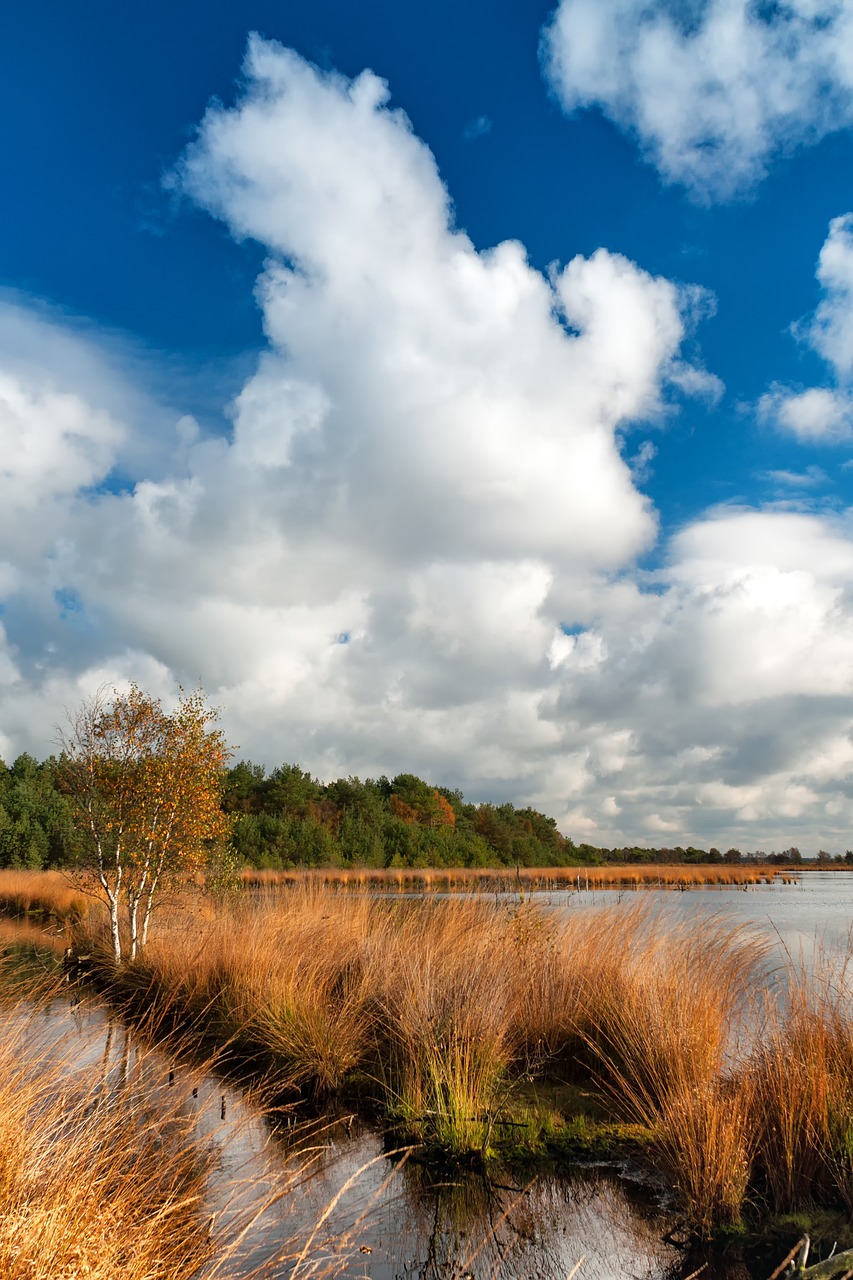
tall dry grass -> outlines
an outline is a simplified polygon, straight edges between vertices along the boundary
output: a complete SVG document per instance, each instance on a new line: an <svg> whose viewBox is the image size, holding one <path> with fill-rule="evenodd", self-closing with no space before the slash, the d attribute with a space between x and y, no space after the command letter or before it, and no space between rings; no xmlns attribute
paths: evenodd
<svg viewBox="0 0 853 1280"><path fill-rule="evenodd" d="M52 915L65 922L79 922L99 913L99 903L93 894L87 893L66 874L59 871L34 871L2 869L0 873L0 910L8 914L21 915L33 912L39 912Z"/></svg>
<svg viewBox="0 0 853 1280"><path fill-rule="evenodd" d="M590 976L584 993L583 1032L600 1080L620 1114L653 1130L658 1156L688 1213L693 1230L708 1237L716 1226L739 1221L751 1179L754 1142L751 1073L743 1073L737 1054L738 1036L746 1022L752 988L761 970L765 946L751 935L718 922L662 928L659 921L641 922L645 946L633 946L606 974Z"/></svg>
<svg viewBox="0 0 853 1280"><path fill-rule="evenodd" d="M349 1073L367 1060L374 1039L369 975L383 926L375 903L353 899L341 905L310 889L303 893L267 904L238 903L224 911L212 911L204 904L192 913L178 908L165 916L141 959L122 975L121 988L179 1014L183 1021L247 1056L273 1060L280 1085L294 1084L319 1097L337 1089Z"/></svg>
<svg viewBox="0 0 853 1280"><path fill-rule="evenodd" d="M519 1077L597 1073L618 1095L632 1100L625 1113L659 1128L661 1108L697 1081L705 1082L719 1073L737 1005L758 956L757 948L723 926L706 926L702 936L665 927L644 904L563 918L528 904L518 905L475 896L401 901L337 894L308 882L287 894L277 893L207 919L177 914L126 975L145 994L257 1061L274 1065L280 1082L296 1085L316 1097L335 1091L359 1072L387 1113L403 1121L410 1135L455 1152L484 1151L508 1093Z"/></svg>
<svg viewBox="0 0 853 1280"><path fill-rule="evenodd" d="M0 1044L0 1272L6 1280L174 1280L211 1275L215 1251L204 1206L204 1194L211 1161L210 1151L196 1139L179 1105L154 1094L138 1066L118 1080L106 1070L70 1070L54 1040L40 1044L28 1001L19 1005L7 1004Z"/></svg>
<svg viewBox="0 0 853 1280"><path fill-rule="evenodd" d="M674 1187L697 1235L738 1219L750 1202L782 1211L819 1199L853 1204L853 1037L846 970L818 981L789 975L781 991L768 980L763 942L721 921L666 922L642 896L633 903L562 914L534 904L485 895L405 897L341 893L309 877L287 889L246 895L218 908L199 897L169 909L141 959L112 975L115 993L138 1007L168 1010L181 1024L285 1086L318 1098L346 1089L371 1098L412 1137L452 1153L485 1153L522 1080L573 1081L603 1093L613 1114L651 1130L657 1159ZM97 946L90 919L82 941Z"/></svg>
<svg viewBox="0 0 853 1280"><path fill-rule="evenodd" d="M505 1072L516 1050L514 973L506 909L481 900L396 903L331 894L307 884L288 896L275 895L263 903L240 904L226 914L196 915L190 928L183 913L168 921L124 980L195 1025L274 1070L280 1086L295 1085L317 1098L339 1089L354 1072L360 1072L387 1111L405 1122L408 1132L453 1150L483 1149Z"/></svg>
<svg viewBox="0 0 853 1280"><path fill-rule="evenodd" d="M382 1067L389 1109L404 1120L410 1133L427 1136L452 1151L482 1151L487 1147L494 1116L506 1084L506 1074L517 1050L518 1034L515 1024L517 985L507 935L505 911L478 899L447 903L437 912L431 903L417 904L404 913L391 935L382 966L375 975L378 1029L387 1049Z"/></svg>
<svg viewBox="0 0 853 1280"><path fill-rule="evenodd" d="M806 1204L838 1200L853 1214L853 986L850 969L850 946L839 964L830 954L819 952L812 969L789 958L783 992L764 994L762 1032L751 1065L754 1087L753 1123L757 1134L757 1166L769 1201L778 1212L790 1212Z"/></svg>
<svg viewBox="0 0 853 1280"><path fill-rule="evenodd" d="M59 991L48 979L26 986L8 983L0 970L0 1207L0 1274L4 1280L255 1280L302 1270L330 1280L348 1264L348 1238L319 1239L319 1223L302 1223L275 1247L266 1246L263 1265L252 1264L250 1233L275 1205L297 1199L306 1178L312 1177L318 1149L278 1173L278 1183L250 1196L242 1184L229 1191L217 1180L217 1215L211 1215L210 1189L227 1136L214 1143L208 1126L200 1125L193 1089L204 1071L182 1073L184 1087L167 1079L162 1058L142 1041L107 1032L100 1059L88 1052L77 1059L74 1048L40 1021L41 1008L54 1002Z"/></svg>
<svg viewBox="0 0 853 1280"><path fill-rule="evenodd" d="M796 868L741 866L725 864L689 865L610 864L593 867L419 868L297 868L282 870L245 868L241 879L247 887L267 889L307 884L325 888L407 892L455 889L464 891L521 892L568 890L665 888L684 889L717 886L746 887L781 879L786 883L797 875Z"/></svg>
<svg viewBox="0 0 853 1280"><path fill-rule="evenodd" d="M15 1036L5 1036L0 1046L0 1271L7 1280L71 1280L83 1276L97 1280L190 1280L213 1256L203 1205L205 1158L203 1150L188 1136L179 1116L155 1104L130 1117L120 1092L108 1102L94 1085L66 1078L52 1063L36 1060L22 1070Z"/></svg>

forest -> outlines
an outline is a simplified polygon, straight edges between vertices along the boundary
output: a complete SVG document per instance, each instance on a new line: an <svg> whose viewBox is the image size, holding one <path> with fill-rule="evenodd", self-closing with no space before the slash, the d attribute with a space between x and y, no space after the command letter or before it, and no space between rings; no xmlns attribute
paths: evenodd
<svg viewBox="0 0 853 1280"><path fill-rule="evenodd" d="M606 863L735 863L750 857L736 849L664 848L627 847L611 849L576 843L560 833L554 819L530 807L518 808L510 803L467 803L460 791L432 785L409 773L364 780L351 777L323 784L296 764L282 764L268 773L264 766L242 760L223 772L222 807L230 819L233 857L245 866L274 869L298 867L549 867ZM27 869L55 868L74 865L82 855L71 800L63 791L61 759L53 757L41 762L24 753L8 766L0 760L0 867ZM800 860L795 848L766 856L789 863Z"/></svg>

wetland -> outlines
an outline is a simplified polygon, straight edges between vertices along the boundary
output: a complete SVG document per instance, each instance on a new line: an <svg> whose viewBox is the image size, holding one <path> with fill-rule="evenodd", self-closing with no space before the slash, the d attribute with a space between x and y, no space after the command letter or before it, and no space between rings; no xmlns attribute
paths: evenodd
<svg viewBox="0 0 853 1280"><path fill-rule="evenodd" d="M217 904L196 897L167 908L143 958L116 975L104 960L97 986L74 983L34 1002L29 1017L53 1065L115 1080L141 1055L152 1095L182 1099L184 1121L207 1152L203 1215L243 1236L223 1274L291 1275L298 1265L370 1276L564 1276L581 1260L580 1276L676 1279L707 1263L713 1275L766 1277L808 1219L849 1245L849 1008L845 960L853 896L853 874L800 872L796 883L635 893L618 890L388 898L305 886ZM56 926L32 915L14 925L17 951L64 943ZM97 922L81 909L73 924L79 946L96 947Z"/></svg>

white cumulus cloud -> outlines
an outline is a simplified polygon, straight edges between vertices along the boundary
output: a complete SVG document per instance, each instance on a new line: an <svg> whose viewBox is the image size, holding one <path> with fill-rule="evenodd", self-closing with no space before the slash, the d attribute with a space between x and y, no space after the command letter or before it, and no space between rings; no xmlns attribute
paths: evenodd
<svg viewBox="0 0 853 1280"><path fill-rule="evenodd" d="M853 122L853 5L847 0L790 0L766 6L754 0L709 0L701 4L676 5L665 0L561 0L543 36L542 53L546 75L567 112L595 106L634 135L665 181L680 183L698 200L726 199L753 186L763 176L774 154L818 139Z"/></svg>
<svg viewBox="0 0 853 1280"><path fill-rule="evenodd" d="M853 214L848 213L831 221L827 238L820 252L816 276L823 290L823 296L812 320L806 327L806 333L812 345L830 365L839 381L848 381L853 373Z"/></svg>

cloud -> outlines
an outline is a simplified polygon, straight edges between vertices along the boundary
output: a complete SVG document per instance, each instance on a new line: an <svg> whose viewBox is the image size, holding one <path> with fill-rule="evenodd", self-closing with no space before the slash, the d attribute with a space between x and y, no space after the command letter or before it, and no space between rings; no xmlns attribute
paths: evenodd
<svg viewBox="0 0 853 1280"><path fill-rule="evenodd" d="M628 459L635 482L637 485L647 483L653 473L652 464L659 451L653 441L646 439L641 442L634 456Z"/></svg>
<svg viewBox="0 0 853 1280"><path fill-rule="evenodd" d="M795 335L820 355L829 367L830 385L797 391L776 383L760 400L757 407L759 419L772 422L805 443L835 444L848 441L853 433L853 276L853 215L848 214L831 220L827 238L820 252L816 275L823 291L821 300L813 315L793 326Z"/></svg>
<svg viewBox="0 0 853 1280"><path fill-rule="evenodd" d="M545 75L567 113L594 106L635 137L665 182L683 184L697 201L725 200L753 187L764 175L775 153L810 143L853 122L853 7L837 0L794 0L766 7L751 0L711 0L701 5L676 6L664 0L619 0L603 5L593 0L561 0L541 40Z"/></svg>
<svg viewBox="0 0 853 1280"><path fill-rule="evenodd" d="M233 458L274 465L279 507L293 517L311 496L311 526L326 537L361 544L367 555L417 563L426 555L455 560L543 555L586 565L618 565L649 544L655 521L644 498L636 491L613 438L617 424L660 414L665 382L685 330L681 294L670 282L650 277L625 259L600 250L589 259L575 258L550 281L531 268L521 245L509 241L481 254L450 221L449 200L431 155L402 114L387 107L387 86L369 72L352 81L313 69L293 53L255 39L247 57L250 92L235 110L210 109L179 173L184 190L240 234L263 242L271 256L258 288L270 349L235 404Z"/></svg>
<svg viewBox="0 0 853 1280"><path fill-rule="evenodd" d="M757 408L760 421L769 421L793 435L803 443L830 444L840 443L849 439L851 434L851 403L847 394L835 388L810 388L798 393L776 383L771 389L760 398Z"/></svg>
<svg viewBox="0 0 853 1280"><path fill-rule="evenodd" d="M785 469L773 470L764 473L763 478L780 488L789 489L812 489L824 486L828 481L828 476L822 468L815 466L811 466L801 473Z"/></svg>
<svg viewBox="0 0 853 1280"><path fill-rule="evenodd" d="M493 123L487 115L481 115L467 123L463 132L463 137L468 141L472 141L484 136L492 131Z"/></svg>
<svg viewBox="0 0 853 1280"><path fill-rule="evenodd" d="M663 414L686 377L679 350L697 309L697 296L604 249L543 277L513 241L481 252L455 226L434 158L370 72L350 81L256 38L250 45L242 97L233 108L211 107L175 177L184 191L239 236L256 238L268 255L257 289L267 344L230 407L230 434L206 434L189 415L161 407L151 449L133 407L150 402L147 367L112 361L112 344L55 316L38 318L44 342L28 348L26 370L10 344L0 344L0 385L12 386L10 428L28 442L8 491L22 505L0 558L0 748L45 753L55 721L89 688L134 677L164 697L202 678L241 754L271 763L294 759L325 777L411 770L480 798L508 798L545 807L572 834L607 842L675 840L770 845L846 840L852 707L853 543L849 522L782 512L722 512L682 529L655 575L635 567L658 536L655 514L621 452L628 428ZM633 464L649 465L652 450L640 444Z"/></svg>
<svg viewBox="0 0 853 1280"><path fill-rule="evenodd" d="M820 252L816 276L823 290L823 296L813 318L803 327L803 334L814 348L830 365L839 381L849 382L853 369L853 213L831 220L827 237Z"/></svg>
<svg viewBox="0 0 853 1280"><path fill-rule="evenodd" d="M550 712L576 750L585 749L585 770L575 781L569 813L599 830L607 824L607 797L616 794L620 804L619 827L659 843L657 832L670 831L682 842L692 836L707 843L731 842L746 847L783 847L793 832L804 847L819 843L818 830L836 829L838 843L847 838L826 806L840 800L842 813L850 814L849 768L853 752L853 543L850 518L834 521L792 512L723 512L688 526L670 543L668 563L648 589L599 590L592 631L598 640L598 663L574 666L571 657L560 666L561 684ZM607 747L618 740L623 747L607 761Z"/></svg>

